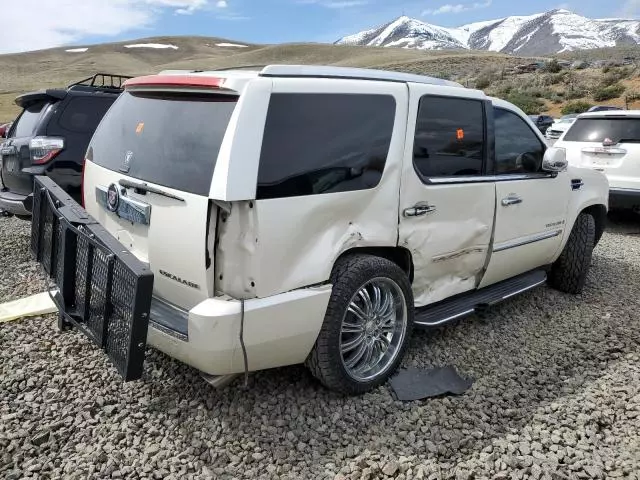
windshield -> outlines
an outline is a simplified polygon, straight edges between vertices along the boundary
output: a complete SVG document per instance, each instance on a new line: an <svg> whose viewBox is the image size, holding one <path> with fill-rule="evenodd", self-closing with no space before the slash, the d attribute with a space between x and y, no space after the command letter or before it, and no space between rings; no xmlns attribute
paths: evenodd
<svg viewBox="0 0 640 480"><path fill-rule="evenodd" d="M576 120L563 139L566 141L587 142L593 142L602 143L606 138L618 144L621 140L630 141L640 141L640 118L584 118Z"/></svg>
<svg viewBox="0 0 640 480"><path fill-rule="evenodd" d="M26 108L19 117L11 135L12 137L19 138L28 137L32 135L40 119L43 108L46 104L46 102L40 102Z"/></svg>
<svg viewBox="0 0 640 480"><path fill-rule="evenodd" d="M137 93L125 92L118 99L102 120L91 142L93 161L99 165L135 178L179 190L202 195L208 195L218 153L232 113L238 100L238 96L211 94L176 92L151 92Z"/></svg>

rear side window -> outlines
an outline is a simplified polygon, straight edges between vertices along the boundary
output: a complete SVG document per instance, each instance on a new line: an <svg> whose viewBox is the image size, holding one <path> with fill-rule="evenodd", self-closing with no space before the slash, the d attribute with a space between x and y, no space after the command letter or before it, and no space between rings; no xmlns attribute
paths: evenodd
<svg viewBox="0 0 640 480"><path fill-rule="evenodd" d="M113 98L77 96L71 99L60 116L59 123L62 128L69 131L77 133L93 133L97 127L105 113L113 103Z"/></svg>
<svg viewBox="0 0 640 480"><path fill-rule="evenodd" d="M482 101L448 97L423 96L420 101L416 126L413 157L415 168L424 180L436 177L473 176L482 174L484 154L484 109Z"/></svg>
<svg viewBox="0 0 640 480"><path fill-rule="evenodd" d="M616 143L623 141L634 142L640 142L640 118L582 118L576 120L565 135L564 141L587 142L593 142L602 143L606 138Z"/></svg>
<svg viewBox="0 0 640 480"><path fill-rule="evenodd" d="M257 199L279 198L359 190L374 188L380 181L388 154L394 123L396 104L393 96L369 94L272 94L266 121L260 160L257 191Z"/></svg>
<svg viewBox="0 0 640 480"><path fill-rule="evenodd" d="M104 117L91 142L93 161L99 165L135 178L183 191L201 195L208 195L215 165L221 144L237 100L237 96L173 92L126 92L121 95Z"/></svg>
<svg viewBox="0 0 640 480"><path fill-rule="evenodd" d="M47 103L45 102L41 102L30 106L23 111L18 120L16 125L13 128L12 137L19 138L32 136L37 126L43 110Z"/></svg>

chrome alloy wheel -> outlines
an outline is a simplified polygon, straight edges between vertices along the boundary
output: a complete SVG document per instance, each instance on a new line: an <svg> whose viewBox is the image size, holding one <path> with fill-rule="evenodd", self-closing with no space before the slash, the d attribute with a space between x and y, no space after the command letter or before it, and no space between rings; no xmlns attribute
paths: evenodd
<svg viewBox="0 0 640 480"><path fill-rule="evenodd" d="M407 307L405 297L399 285L389 278L375 278L363 284L351 299L342 321L340 343L341 358L347 372L355 381L366 382L382 374L394 363L402 345L407 331Z"/></svg>

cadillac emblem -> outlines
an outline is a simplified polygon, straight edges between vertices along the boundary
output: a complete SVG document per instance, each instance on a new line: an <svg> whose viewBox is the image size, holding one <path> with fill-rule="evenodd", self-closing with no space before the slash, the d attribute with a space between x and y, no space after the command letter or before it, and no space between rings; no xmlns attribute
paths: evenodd
<svg viewBox="0 0 640 480"><path fill-rule="evenodd" d="M108 187L107 191L106 206L108 210L112 212L117 212L120 201L120 194L118 186L113 183Z"/></svg>

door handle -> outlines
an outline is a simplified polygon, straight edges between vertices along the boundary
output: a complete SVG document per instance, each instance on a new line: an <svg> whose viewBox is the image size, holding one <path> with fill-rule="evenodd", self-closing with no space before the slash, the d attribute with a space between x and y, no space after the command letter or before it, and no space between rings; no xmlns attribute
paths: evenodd
<svg viewBox="0 0 640 480"><path fill-rule="evenodd" d="M432 205L426 204L418 204L414 206L406 209L403 211L404 217L411 217L422 216L436 211L436 207Z"/></svg>
<svg viewBox="0 0 640 480"><path fill-rule="evenodd" d="M502 206L508 206L522 203L523 202L522 198L515 194L510 194L510 195L504 198L503 198L501 202Z"/></svg>

